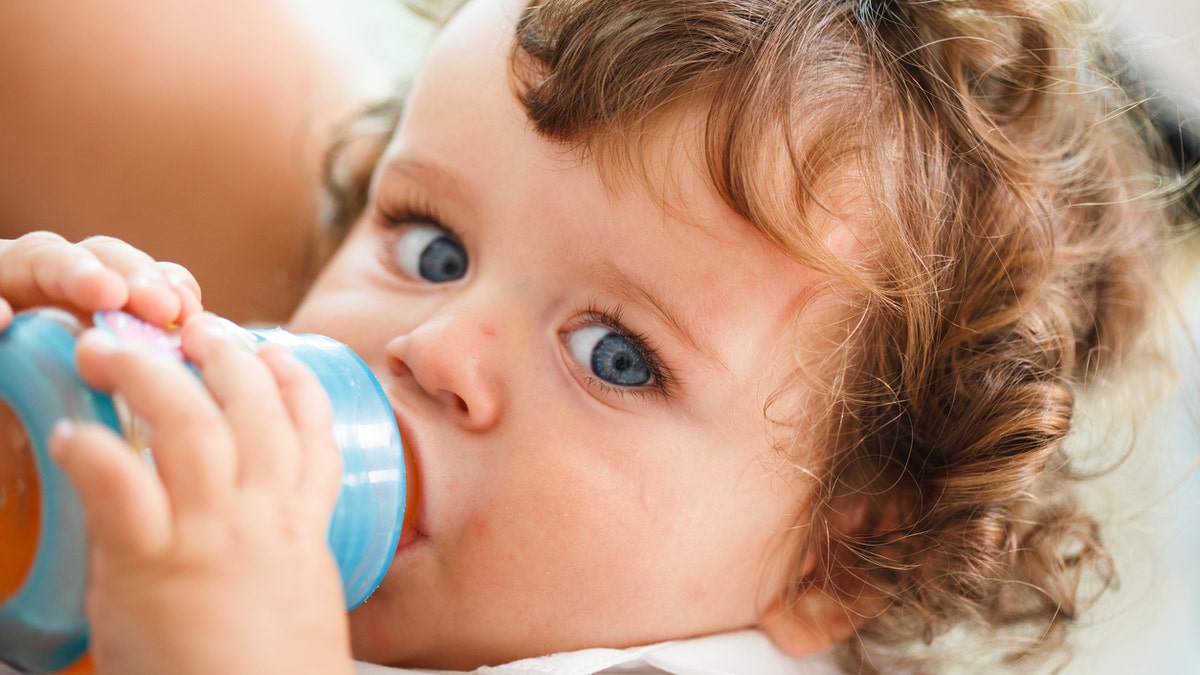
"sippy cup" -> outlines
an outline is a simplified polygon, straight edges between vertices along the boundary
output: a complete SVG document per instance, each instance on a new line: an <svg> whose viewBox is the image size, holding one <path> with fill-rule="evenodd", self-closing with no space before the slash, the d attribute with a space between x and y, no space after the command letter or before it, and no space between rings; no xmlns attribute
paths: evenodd
<svg viewBox="0 0 1200 675"><path fill-rule="evenodd" d="M50 672L70 666L86 652L88 634L84 610L85 540L81 508L73 487L48 456L47 442L52 426L63 417L102 423L125 435L136 448L140 448L138 425L111 396L95 391L81 381L74 362L75 341L82 327L74 317L60 310L43 309L19 313L0 337L0 662L30 674ZM244 333L249 344L276 342L284 345L316 374L332 403L335 438L342 453L344 467L340 491L330 525L329 542L340 568L348 609L359 604L379 585L398 544L406 500L406 471L399 430L389 402L368 367L345 345L320 335L295 335L280 329L248 329ZM178 337L121 312L96 313L93 323L124 342L178 354Z"/></svg>

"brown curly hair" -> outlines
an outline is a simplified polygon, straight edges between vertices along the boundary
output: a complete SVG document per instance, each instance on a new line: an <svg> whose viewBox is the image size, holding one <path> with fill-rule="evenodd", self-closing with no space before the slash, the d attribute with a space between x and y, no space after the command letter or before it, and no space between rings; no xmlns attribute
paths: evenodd
<svg viewBox="0 0 1200 675"><path fill-rule="evenodd" d="M780 446L817 478L801 551L822 561L816 572L797 578L788 593L825 592L861 618L855 637L839 648L843 666L854 671L930 668L930 643L959 625L1018 636L1002 650L1008 660L1048 654L1092 594L1114 578L1096 522L1078 503L1072 459L1064 449L1080 392L1130 352L1152 303L1171 193L1156 134L1118 80L1118 63L1099 24L1078 3L1041 0L546 0L530 3L517 26L512 62L515 90L540 133L608 158L636 148L640 131L700 100L706 105L708 164L713 183L728 203L781 250L846 282L852 301L844 338L816 370L798 364L790 387L820 386L830 411L821 444L792 432ZM822 201L822 187L833 177L853 177L866 199L853 219L870 223L865 265L839 259L806 224L812 209L837 209ZM347 224L363 205L365 176L358 176L344 215ZM763 412L787 428L790 414L781 403Z"/></svg>

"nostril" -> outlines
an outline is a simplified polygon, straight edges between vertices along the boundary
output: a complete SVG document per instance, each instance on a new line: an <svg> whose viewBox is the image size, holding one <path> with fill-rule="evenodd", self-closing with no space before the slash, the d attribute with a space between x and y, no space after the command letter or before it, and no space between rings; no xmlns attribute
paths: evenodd
<svg viewBox="0 0 1200 675"><path fill-rule="evenodd" d="M413 376L414 374L406 361L396 355L390 350L387 351L387 361L389 368L393 374L401 376Z"/></svg>

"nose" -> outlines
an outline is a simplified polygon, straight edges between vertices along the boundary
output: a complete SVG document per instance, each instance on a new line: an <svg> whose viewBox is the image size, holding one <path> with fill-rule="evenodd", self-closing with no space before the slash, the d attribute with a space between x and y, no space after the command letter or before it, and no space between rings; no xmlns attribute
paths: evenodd
<svg viewBox="0 0 1200 675"><path fill-rule="evenodd" d="M465 428L475 431L484 431L497 424L501 411L501 393L496 364L497 352L497 329L486 324L474 323L464 317L441 315L427 319L409 333L391 339L386 349L388 363L392 373L402 378L410 378L424 395Z"/></svg>

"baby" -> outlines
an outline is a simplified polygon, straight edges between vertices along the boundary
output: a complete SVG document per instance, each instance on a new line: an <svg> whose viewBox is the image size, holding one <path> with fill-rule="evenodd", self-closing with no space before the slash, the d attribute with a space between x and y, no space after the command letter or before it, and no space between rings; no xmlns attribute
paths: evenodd
<svg viewBox="0 0 1200 675"><path fill-rule="evenodd" d="M1111 577L1094 521L1075 504L1064 441L1080 389L1129 350L1151 297L1165 216L1151 137L1103 69L1107 56L1075 4L1034 0L901 2L601 0L473 0L453 14L434 45L374 171L366 206L287 327L343 340L372 367L392 402L415 471L416 515L379 590L346 618L325 534L339 474L325 399L313 377L281 349L249 353L200 307L194 279L108 238L73 244L42 234L0 244L0 294L13 309L52 303L81 311L122 307L155 323L184 322L184 351L203 373L203 385L178 365L85 335L77 359L88 382L121 395L152 426L156 473L140 464L119 438L85 424L60 424L52 449L81 493L92 538L90 608L96 669L103 673L351 673L353 658L388 666L466 670L532 658L576 652L572 673L653 661L638 644L704 652L704 636L744 636L733 672L764 673L840 667L856 672L937 666L926 645L956 626L1014 630L1003 655L1051 650L1084 603L1079 584Z"/></svg>

